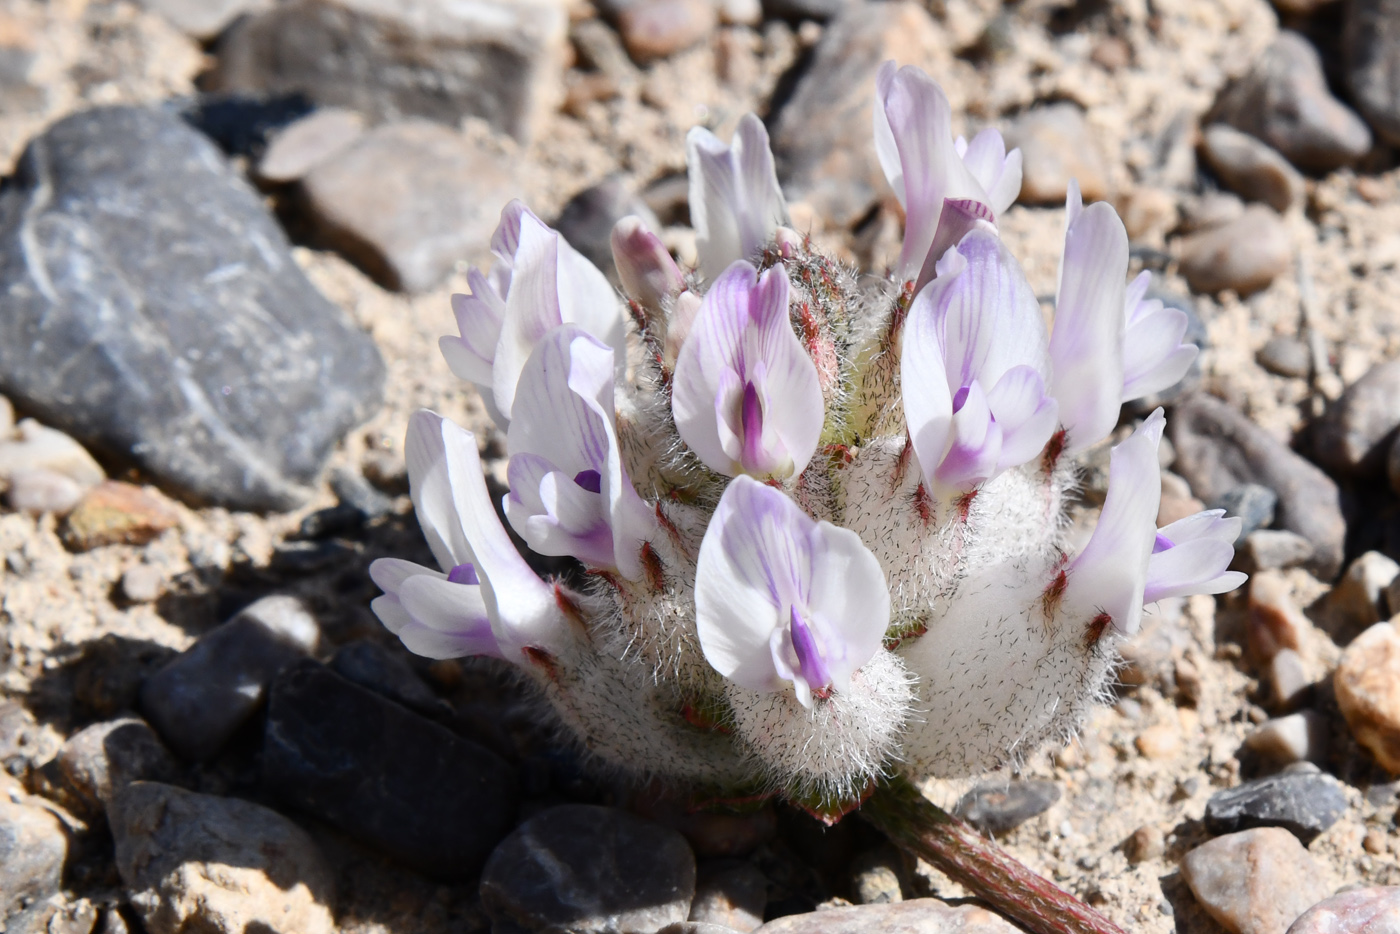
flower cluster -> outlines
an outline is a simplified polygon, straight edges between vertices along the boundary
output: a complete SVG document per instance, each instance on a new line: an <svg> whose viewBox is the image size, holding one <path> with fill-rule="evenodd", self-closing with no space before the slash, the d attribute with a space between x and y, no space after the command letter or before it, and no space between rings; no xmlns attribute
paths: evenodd
<svg viewBox="0 0 1400 934"><path fill-rule="evenodd" d="M1020 191L1021 159L994 129L954 140L947 97L922 71L885 65L878 78L873 132L880 161L908 219L899 263L881 287L866 286L791 230L763 124L745 116L730 146L699 128L686 141L700 269L683 273L651 230L634 217L617 224L612 247L625 295L520 203L506 207L492 246L499 262L453 302L459 333L440 342L453 372L477 385L508 442L507 523L537 553L575 558L584 572L565 580L541 580L517 553L488 495L472 434L427 410L413 416L406 447L413 502L440 571L389 558L374 563L375 612L411 650L432 657L494 655L525 670L591 751L621 768L727 792L776 790L812 808L844 809L882 772L958 775L994 768L1075 727L1112 670L1115 640L1136 631L1144 604L1170 596L1228 591L1243 579L1227 569L1240 522L1209 511L1158 529L1160 409L1112 452L1108 496L1089 542L1075 553L1064 534L1076 454L1102 441L1117 425L1121 404L1175 384L1194 358L1183 314L1147 297L1148 273L1128 284L1128 236L1112 207L1070 195L1053 330L996 225Z"/></svg>

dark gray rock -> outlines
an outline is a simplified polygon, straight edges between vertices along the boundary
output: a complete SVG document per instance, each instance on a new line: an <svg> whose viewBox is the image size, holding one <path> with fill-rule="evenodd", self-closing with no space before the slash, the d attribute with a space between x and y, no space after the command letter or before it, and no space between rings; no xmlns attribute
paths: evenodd
<svg viewBox="0 0 1400 934"><path fill-rule="evenodd" d="M1225 509L1227 515L1241 518L1242 522L1240 534L1234 544L1238 548L1250 533L1273 524L1279 497L1271 488L1255 483L1246 483L1226 491L1210 503L1210 509Z"/></svg>
<svg viewBox="0 0 1400 934"><path fill-rule="evenodd" d="M45 777L51 781L59 801L72 812L90 820L103 814L107 804L117 792L134 781L149 780L172 782L179 776L181 767L150 726L138 718L128 717L89 726L69 737L51 764L45 767Z"/></svg>
<svg viewBox="0 0 1400 934"><path fill-rule="evenodd" d="M262 705L269 684L279 671L314 649L319 637L319 626L298 598L287 596L274 596L261 599L203 637L146 681L140 692L140 707L147 718L177 754L197 762L214 756L235 732Z"/></svg>
<svg viewBox="0 0 1400 934"><path fill-rule="evenodd" d="M329 664L336 673L353 682L418 712L433 716L439 716L451 710L422 680L403 657L377 643L366 640L358 640L339 649Z"/></svg>
<svg viewBox="0 0 1400 934"><path fill-rule="evenodd" d="M959 799L952 812L982 832L993 835L1005 834L1026 821L1048 810L1062 796L1058 783L1042 780L1013 780L985 783L974 788Z"/></svg>
<svg viewBox="0 0 1400 934"><path fill-rule="evenodd" d="M1330 406L1315 426L1313 438L1317 457L1322 465L1337 475L1379 476L1384 473L1390 446L1400 434L1400 361L1390 361L1376 365L1349 387L1337 401Z"/></svg>
<svg viewBox="0 0 1400 934"><path fill-rule="evenodd" d="M1301 379L1305 379L1311 374L1312 366L1311 352L1306 344L1297 338L1280 335L1272 338L1260 349L1257 356L1258 362L1263 368L1276 375Z"/></svg>
<svg viewBox="0 0 1400 934"><path fill-rule="evenodd" d="M18 784L6 776L0 786L0 919L23 903L48 897L59 890L68 847L67 837L57 817L41 807L29 804Z"/></svg>
<svg viewBox="0 0 1400 934"><path fill-rule="evenodd" d="M1347 811L1348 803L1340 783L1329 775L1314 772L1286 772L1247 782L1237 787L1217 792L1208 800L1204 820L1206 829L1213 834L1226 834L1257 827L1281 827L1290 831L1306 846L1333 824Z"/></svg>
<svg viewBox="0 0 1400 934"><path fill-rule="evenodd" d="M455 126L466 116L475 116L521 140L527 139L555 100L562 83L560 72L567 25L566 5L550 1L459 3L437 0L293 0L234 25L219 46L219 63L209 82L212 89L248 93L301 93L320 104L342 106L384 121L416 116Z"/></svg>
<svg viewBox="0 0 1400 934"><path fill-rule="evenodd" d="M1356 104L1378 135L1393 145L1400 145L1400 3L1395 0L1351 0L1347 3L1341 63Z"/></svg>
<svg viewBox="0 0 1400 934"><path fill-rule="evenodd" d="M922 7L912 3L852 2L827 25L813 53L812 62L786 102L770 122L771 137L779 178L790 201L800 199L809 203L833 227L848 227L864 216L875 201L890 192L870 141L876 73L885 60L938 62L947 39Z"/></svg>
<svg viewBox="0 0 1400 934"><path fill-rule="evenodd" d="M687 920L696 882L695 858L681 834L617 809L590 805L562 805L540 812L517 828L493 853L482 874L480 899L499 930L540 932L566 930L583 934L602 934L614 931L656 931L672 923Z"/></svg>
<svg viewBox="0 0 1400 934"><path fill-rule="evenodd" d="M578 193L566 204L553 225L568 242L608 276L609 280L616 286L620 284L612 255L611 240L612 229L618 220L629 215L639 216L653 231L660 231L662 225L645 201L633 191L620 178L611 177Z"/></svg>
<svg viewBox="0 0 1400 934"><path fill-rule="evenodd" d="M263 777L266 787L286 803L302 809L425 874L438 878L465 878L476 872L513 824L517 805L516 771L495 754L309 660L284 671L272 686L263 751Z"/></svg>
<svg viewBox="0 0 1400 934"><path fill-rule="evenodd" d="M0 288L8 298L0 323L0 388L43 422L60 427L87 446L139 464L168 489L196 500L243 509L285 508L298 504L339 436L378 407L385 370L374 342L317 292L292 259L286 238L252 189L233 171L210 141L169 113L133 108L93 109L62 120L29 144L0 203Z"/></svg>
<svg viewBox="0 0 1400 934"><path fill-rule="evenodd" d="M1391 487L1396 493L1400 493L1400 435L1397 435L1390 447L1387 457L1386 470Z"/></svg>
<svg viewBox="0 0 1400 934"><path fill-rule="evenodd" d="M1221 120L1267 143L1296 166L1306 171L1326 172L1357 160L1371 148L1371 137L1366 125L1356 114L1330 94L1317 50L1302 36L1287 30L1281 32L1246 75L1232 82L1219 94L1210 119Z"/></svg>
<svg viewBox="0 0 1400 934"><path fill-rule="evenodd" d="M1245 483L1256 483L1273 489L1279 496L1274 525L1302 536L1311 543L1315 552L1306 566L1322 579L1331 580L1340 572L1346 528L1336 484L1321 471L1227 404L1200 392L1180 401L1168 422L1168 431L1177 455L1172 468L1187 480L1195 494L1208 503Z"/></svg>
<svg viewBox="0 0 1400 934"><path fill-rule="evenodd" d="M810 19L824 22L837 16L856 0L763 0L762 6L765 17L794 20Z"/></svg>

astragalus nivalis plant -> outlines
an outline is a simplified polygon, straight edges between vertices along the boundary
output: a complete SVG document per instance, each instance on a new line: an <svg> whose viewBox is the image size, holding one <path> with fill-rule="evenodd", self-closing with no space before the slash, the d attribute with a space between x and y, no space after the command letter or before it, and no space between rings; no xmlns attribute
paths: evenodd
<svg viewBox="0 0 1400 934"><path fill-rule="evenodd" d="M476 385L506 437L509 456L505 522L537 553L575 558L584 572L564 580L541 580L516 551L488 494L473 434L427 410L412 417L406 446L413 501L438 569L387 558L373 564L379 618L414 652L431 657L495 655L529 675L592 754L621 769L716 795L775 792L822 814L849 810L882 775L959 777L1015 762L1048 739L1069 737L1113 670L1116 642L1136 631L1145 603L1180 594L1225 592L1243 579L1227 569L1240 521L1205 512L1158 530L1160 409L1112 451L1107 499L1087 545L1070 548L1066 516L1076 484L1075 455L1104 440L1118 423L1121 404L1177 383L1193 360L1184 314L1147 297L1148 273L1128 283L1128 237L1113 208L1070 194L1053 328L996 225L1020 192L1021 160L994 129L954 140L947 97L922 71L888 65L879 74L873 131L880 161L908 220L898 266L872 286L791 230L763 124L747 115L728 145L701 128L688 136L690 197L700 268L682 271L654 233L633 217L617 224L612 245L624 294L520 203L506 207L493 243L496 265L453 302L459 332L440 342L454 373Z"/></svg>

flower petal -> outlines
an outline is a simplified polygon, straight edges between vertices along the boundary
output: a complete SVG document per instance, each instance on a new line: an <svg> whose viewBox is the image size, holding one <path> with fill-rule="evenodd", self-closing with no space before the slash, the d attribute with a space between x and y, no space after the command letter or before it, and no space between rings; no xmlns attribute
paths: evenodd
<svg viewBox="0 0 1400 934"><path fill-rule="evenodd" d="M419 523L429 546L440 567L447 569L472 560L472 550L456 508L449 471L441 417L427 410L420 410L410 417L405 444L405 456L411 497Z"/></svg>
<svg viewBox="0 0 1400 934"><path fill-rule="evenodd" d="M1246 575L1227 570L1234 557L1233 545L1243 525L1240 517L1224 517L1224 510L1216 509L1193 514L1158 530L1157 541L1166 545L1160 550L1155 550L1149 561L1144 599L1146 604L1171 596L1222 593L1233 589L1245 581Z"/></svg>
<svg viewBox="0 0 1400 934"><path fill-rule="evenodd" d="M417 575L406 580L398 592L399 600L415 624L404 627L397 634L407 647L416 654L437 658L445 658L477 655L502 656L493 631L480 586L457 584L431 575Z"/></svg>
<svg viewBox="0 0 1400 934"><path fill-rule="evenodd" d="M505 298L497 294L480 271L473 269L467 275L472 294L453 294L451 301L460 337L444 336L439 339L439 346L452 372L460 378L479 385L490 386L492 379L492 367L506 308Z"/></svg>
<svg viewBox="0 0 1400 934"><path fill-rule="evenodd" d="M681 348L673 378L672 408L681 438L709 468L729 476L745 471L760 476L795 476L801 473L816 450L825 412L816 368L791 327L788 308L789 286L785 269L779 264L759 275L751 265L739 261L718 278L704 298L686 343ZM782 442L749 456L744 454L744 394L751 382L759 399L769 400L763 415L762 436Z"/></svg>
<svg viewBox="0 0 1400 934"><path fill-rule="evenodd" d="M960 155L963 162L987 194L989 200L988 205L994 215L1000 215L1014 203L1019 194L1022 180L1022 159L1020 150L1016 149L1007 154L1002 134L994 128L987 128L977 134Z"/></svg>
<svg viewBox="0 0 1400 934"><path fill-rule="evenodd" d="M739 122L732 145L726 147L712 132L700 127L692 128L687 137L687 157L691 219L696 234L701 272L711 281L736 260L750 259L771 240L778 226L788 224L787 208L779 187L766 129L754 114L746 114Z"/></svg>
<svg viewBox="0 0 1400 934"><path fill-rule="evenodd" d="M1124 335L1124 382L1122 400L1128 402L1167 389L1184 376L1199 353L1199 348L1194 344L1181 342L1190 323L1186 313L1178 309L1165 307L1161 300L1144 297L1152 274L1144 270L1130 286L1125 301L1126 328Z"/></svg>
<svg viewBox="0 0 1400 934"><path fill-rule="evenodd" d="M1087 627L1100 613L1107 616L1116 632L1127 637L1136 632L1140 621L1148 566L1156 537L1155 517L1160 504L1161 484L1157 450L1166 420L1160 407L1126 440L1111 451L1108 493L1100 519L1083 551L1070 562L1062 606Z"/></svg>
<svg viewBox="0 0 1400 934"><path fill-rule="evenodd" d="M938 293L956 273L943 276L917 295L906 318L900 364L900 382L904 414L914 452L922 472L926 488L933 489L934 474L947 452L952 436L953 396L945 363L942 330L943 321L937 313L935 302ZM966 265L961 255L954 252L949 257L956 259L960 267Z"/></svg>
<svg viewBox="0 0 1400 934"><path fill-rule="evenodd" d="M654 314L661 314L665 300L677 296L684 287L684 280L680 270L659 238L646 225L642 219L633 214L620 219L614 226L610 240L614 261L624 293L634 301Z"/></svg>
<svg viewBox="0 0 1400 934"><path fill-rule="evenodd" d="M1066 451L1081 451L1106 436L1117 422L1122 400L1125 279L1128 261L1128 239L1124 226L1110 205L1100 202L1081 210L1067 228L1050 350L1053 369L1050 391L1059 403L1059 416L1068 433ZM1070 200L1078 197L1076 186Z"/></svg>
<svg viewBox="0 0 1400 934"><path fill-rule="evenodd" d="M974 379L970 384L962 388L954 395L951 444L935 474L939 486L958 489L970 489L995 474L1002 444L1002 431L994 421L981 383Z"/></svg>
<svg viewBox="0 0 1400 934"><path fill-rule="evenodd" d="M988 405L1002 432L1002 443L996 472L1003 471L1027 462L1039 455L1057 428L1058 420L1058 404L1045 393L1043 376L1032 367L1021 365L1008 369L987 395Z"/></svg>

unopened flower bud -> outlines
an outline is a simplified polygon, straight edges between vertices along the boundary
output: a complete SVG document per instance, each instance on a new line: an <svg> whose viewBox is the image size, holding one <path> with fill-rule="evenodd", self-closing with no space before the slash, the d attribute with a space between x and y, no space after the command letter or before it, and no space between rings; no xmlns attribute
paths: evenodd
<svg viewBox="0 0 1400 934"><path fill-rule="evenodd" d="M662 312L664 299L678 294L684 286L681 272L659 238L649 229L641 218L630 214L618 221L611 234L612 252L624 293L643 308L657 316Z"/></svg>

